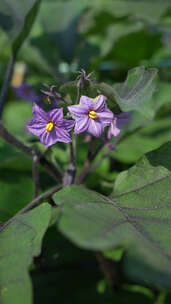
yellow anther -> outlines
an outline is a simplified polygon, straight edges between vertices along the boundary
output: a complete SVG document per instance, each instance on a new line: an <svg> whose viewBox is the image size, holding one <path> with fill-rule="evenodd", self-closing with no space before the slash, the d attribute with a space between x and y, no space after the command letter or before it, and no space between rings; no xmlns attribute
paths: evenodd
<svg viewBox="0 0 171 304"><path fill-rule="evenodd" d="M88 116L93 119L95 119L99 116L97 114L94 110L90 110L92 111L89 111Z"/></svg>
<svg viewBox="0 0 171 304"><path fill-rule="evenodd" d="M47 125L46 126L46 132L51 132L52 131L54 127L54 123L50 121L50 123L49 121Z"/></svg>

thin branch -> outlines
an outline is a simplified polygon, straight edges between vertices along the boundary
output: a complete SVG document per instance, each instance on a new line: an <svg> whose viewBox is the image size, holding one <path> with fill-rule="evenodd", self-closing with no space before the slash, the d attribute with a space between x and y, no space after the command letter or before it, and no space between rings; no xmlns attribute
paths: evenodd
<svg viewBox="0 0 171 304"><path fill-rule="evenodd" d="M1 91L0 96L0 118L2 117L3 109L4 105L8 90L10 81L12 76L15 62L16 58L16 53L15 53L13 54L12 54L10 59L9 62L5 77Z"/></svg>
<svg viewBox="0 0 171 304"><path fill-rule="evenodd" d="M38 167L39 159L37 155L35 154L33 157L32 171L32 175L34 183L34 197L35 199L38 195L39 189L39 172Z"/></svg>
<svg viewBox="0 0 171 304"><path fill-rule="evenodd" d="M79 176L76 178L75 183L79 185L79 184L83 183L86 178L87 178L90 166L93 161L104 146L106 142L105 140L102 140L94 152L92 152L93 142L93 137L92 139L89 146L88 151L87 158L81 171Z"/></svg>
<svg viewBox="0 0 171 304"><path fill-rule="evenodd" d="M79 83L77 89L77 93L76 104L78 104L80 100L81 94L81 83Z"/></svg>
<svg viewBox="0 0 171 304"><path fill-rule="evenodd" d="M104 257L103 253L100 251L99 250L96 254L97 261L99 262L100 267L106 278L110 287L115 290L118 289L121 284L121 278L120 274L118 270L117 263L108 259Z"/></svg>
<svg viewBox="0 0 171 304"><path fill-rule="evenodd" d="M40 164L44 167L55 180L60 180L62 179L62 175L61 174L54 165L47 160L44 155L41 155L40 152L37 151L29 147L24 144L13 135L3 126L2 122L0 122L0 137L4 139L7 142L12 145L25 154L32 158L33 158L36 154L39 159Z"/></svg>
<svg viewBox="0 0 171 304"><path fill-rule="evenodd" d="M70 161L68 166L67 167L66 171L64 175L63 182L63 187L67 186L74 183L76 171L75 162L75 158L73 145L72 141L70 144L69 142L70 156Z"/></svg>
<svg viewBox="0 0 171 304"><path fill-rule="evenodd" d="M39 196L38 196L35 198L27 205L22 209L15 215L6 222L0 227L0 232L5 229L8 225L14 221L15 221L18 216L23 214L37 206L40 202L49 198L55 193L61 189L62 187L58 185L48 190Z"/></svg>
<svg viewBox="0 0 171 304"><path fill-rule="evenodd" d="M94 172L101 164L105 158L109 157L111 153L113 150L109 150L109 148L107 151L103 153L103 154L96 162L93 166L89 168L89 169L85 175L84 178L84 182L88 177L88 176Z"/></svg>
<svg viewBox="0 0 171 304"><path fill-rule="evenodd" d="M92 158L92 155L93 143L94 145L93 141L93 137L91 137L91 138L88 149L87 157L84 164L82 169L80 173L76 178L75 180L75 184L79 184L77 185L81 184L84 179L85 176L87 171L88 171Z"/></svg>

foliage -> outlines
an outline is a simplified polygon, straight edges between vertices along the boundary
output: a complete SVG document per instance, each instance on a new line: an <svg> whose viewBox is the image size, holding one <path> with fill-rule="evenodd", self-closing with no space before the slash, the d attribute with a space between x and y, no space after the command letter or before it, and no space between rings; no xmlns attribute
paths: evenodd
<svg viewBox="0 0 171 304"><path fill-rule="evenodd" d="M107 0L78 1L74 0L0 0L0 7L0 106L2 114L0 124L0 303L5 304L61 302L60 303L115 303L169 304L171 297L171 266L170 229L171 217L170 212L171 192L170 187L171 165L170 157L171 149L171 1ZM36 102L46 112L57 108L63 108L64 120L51 119L48 132L57 124L63 123L63 137L65 141L61 139L60 128L56 134L61 141L56 143L47 149L40 142L39 138L29 133L25 125L32 115L32 102ZM107 97L103 104L104 108L94 112L94 103L88 114L84 110L84 121L77 117L77 126L71 131L75 118L68 109L78 110L80 98L83 94L85 103L101 94ZM101 121L100 137L92 137L91 134L99 135L97 129L89 134L87 114L90 120L110 112L112 118L103 125L104 115ZM18 97L16 89L22 90L22 84L28 84L28 91L21 92L22 100ZM109 127L114 132L120 132L119 136L109 139ZM65 131L67 119L72 120L70 128ZM129 119L121 122L119 116L128 115ZM40 111L38 107L37 114L33 113L35 124ZM86 129L86 133L79 132ZM33 97L27 100L28 95Z"/></svg>

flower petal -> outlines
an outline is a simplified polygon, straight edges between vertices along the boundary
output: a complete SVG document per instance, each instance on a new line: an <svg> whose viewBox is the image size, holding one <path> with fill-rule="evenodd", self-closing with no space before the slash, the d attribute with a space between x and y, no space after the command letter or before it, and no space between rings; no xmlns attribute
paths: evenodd
<svg viewBox="0 0 171 304"><path fill-rule="evenodd" d="M48 117L51 121L55 123L62 120L63 118L63 108L57 108L59 109L54 109L50 111L47 113Z"/></svg>
<svg viewBox="0 0 171 304"><path fill-rule="evenodd" d="M102 123L99 121L91 119L88 127L87 132L88 132L96 137L100 137L100 136L102 133L104 127Z"/></svg>
<svg viewBox="0 0 171 304"><path fill-rule="evenodd" d="M46 122L42 121L37 121L33 119L33 120L28 121L26 125L26 127L28 130L28 131L37 136L39 136L45 131L46 127Z"/></svg>
<svg viewBox="0 0 171 304"><path fill-rule="evenodd" d="M120 129L121 128L117 127L116 121L117 123L117 119L115 116L115 118L111 124L108 130L108 135L107 135L109 139L113 136L117 137L120 133Z"/></svg>
<svg viewBox="0 0 171 304"><path fill-rule="evenodd" d="M86 131L88 127L90 122L90 117L89 119L88 115L84 115L84 117L80 119L77 119L76 122L75 126L74 133L78 134Z"/></svg>
<svg viewBox="0 0 171 304"><path fill-rule="evenodd" d="M55 127L56 137L57 137L57 141L68 143L68 142L72 142L72 137L70 135L67 131L68 130L66 130L62 128Z"/></svg>
<svg viewBox="0 0 171 304"><path fill-rule="evenodd" d="M98 117L98 120L99 118L101 122L105 124L110 124L112 121L114 117L114 114L109 110L107 111L102 112L98 113L100 112L97 113Z"/></svg>
<svg viewBox="0 0 171 304"><path fill-rule="evenodd" d="M62 127L68 131L69 133L71 131L75 124L75 120L63 120L62 122L58 122L58 127Z"/></svg>
<svg viewBox="0 0 171 304"><path fill-rule="evenodd" d="M43 110L35 103L34 102L33 109L33 113L35 120L38 120L46 122L48 121L48 117L47 113Z"/></svg>
<svg viewBox="0 0 171 304"><path fill-rule="evenodd" d="M92 99L87 96L81 96L80 101L80 106L86 106L89 111L90 108L91 110L94 102L93 99Z"/></svg>
<svg viewBox="0 0 171 304"><path fill-rule="evenodd" d="M84 116L89 110L90 109L86 106L79 105L76 105L72 106L68 106L68 110L75 116L73 117L79 117L77 118Z"/></svg>
<svg viewBox="0 0 171 304"><path fill-rule="evenodd" d="M98 112L100 112L104 111L106 105L105 101L106 103L106 97L104 95L100 95L96 97L93 103L94 103L94 105L93 109Z"/></svg>
<svg viewBox="0 0 171 304"><path fill-rule="evenodd" d="M54 144L58 141L55 130L54 129L50 132L48 132L44 131L40 136L40 140L44 145L48 147Z"/></svg>

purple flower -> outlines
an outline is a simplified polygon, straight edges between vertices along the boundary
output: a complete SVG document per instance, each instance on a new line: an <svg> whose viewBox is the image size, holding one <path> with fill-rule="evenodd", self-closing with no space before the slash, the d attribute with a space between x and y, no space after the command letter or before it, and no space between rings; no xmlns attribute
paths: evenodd
<svg viewBox="0 0 171 304"><path fill-rule="evenodd" d="M40 102L42 98L39 96L37 96L32 86L31 86L26 83L21 84L20 86L16 87L17 86L12 86L13 90L15 91L16 95L19 99L23 99L31 102L35 102L39 103Z"/></svg>
<svg viewBox="0 0 171 304"><path fill-rule="evenodd" d="M63 142L67 143L72 141L72 139L69 133L70 132L74 125L74 121L72 120L63 120L63 110L62 108L54 109L48 112L43 111L37 104L34 104L33 109L33 120L28 121L27 125L26 126L29 131L30 132L35 135L40 137L40 141L46 146L50 146L54 144L59 141L59 142Z"/></svg>
<svg viewBox="0 0 171 304"><path fill-rule="evenodd" d="M128 122L131 118L130 114L125 112L124 114L124 112L119 114L115 116L114 116L113 120L110 125L108 131L108 137L109 139L113 136L117 137L120 133L121 129L121 128L123 124Z"/></svg>
<svg viewBox="0 0 171 304"><path fill-rule="evenodd" d="M81 133L86 131L96 137L100 136L105 126L111 123L113 118L113 113L107 108L106 103L106 97L102 95L100 95L93 99L86 96L82 96L80 100L80 104L79 105L69 106L68 108L69 110L73 115L76 121L74 132L77 134Z"/></svg>

